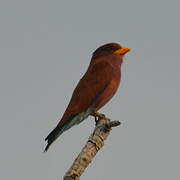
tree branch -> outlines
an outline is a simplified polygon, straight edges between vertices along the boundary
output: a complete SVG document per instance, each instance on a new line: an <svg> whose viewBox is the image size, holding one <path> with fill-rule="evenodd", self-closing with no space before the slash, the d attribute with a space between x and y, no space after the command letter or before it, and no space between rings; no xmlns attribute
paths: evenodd
<svg viewBox="0 0 180 180"><path fill-rule="evenodd" d="M112 129L112 127L115 127L120 125L120 122L118 121L111 121L110 119L106 118L102 118L98 120L95 128L94 131L89 138L86 144L78 156L74 161L72 165L65 175L64 178L64 180L79 180L80 178L80 177L95 156L98 151L102 148L104 144L104 140L106 140L109 134Z"/></svg>

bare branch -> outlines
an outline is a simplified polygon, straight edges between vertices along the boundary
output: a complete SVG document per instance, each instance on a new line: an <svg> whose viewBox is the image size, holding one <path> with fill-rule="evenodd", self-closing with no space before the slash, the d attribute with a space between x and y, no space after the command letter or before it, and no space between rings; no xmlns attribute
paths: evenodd
<svg viewBox="0 0 180 180"><path fill-rule="evenodd" d="M74 161L72 165L64 177L64 180L79 180L80 178L80 177L95 156L98 151L103 147L104 143L113 127L119 126L121 122L117 121L110 121L110 119L106 118L101 118L103 119L99 119L97 123L94 131L89 138L86 144L78 156Z"/></svg>

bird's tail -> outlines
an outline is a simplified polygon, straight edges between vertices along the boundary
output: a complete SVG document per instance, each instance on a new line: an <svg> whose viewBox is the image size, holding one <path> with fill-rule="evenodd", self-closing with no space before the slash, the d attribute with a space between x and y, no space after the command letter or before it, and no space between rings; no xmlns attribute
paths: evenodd
<svg viewBox="0 0 180 180"><path fill-rule="evenodd" d="M70 121L77 115L72 115L66 123L62 123L62 121L60 121L60 122L56 127L45 139L46 142L47 140L47 146L45 148L44 152L46 152L49 148L52 143L65 131L70 128L77 123L74 121Z"/></svg>
<svg viewBox="0 0 180 180"><path fill-rule="evenodd" d="M45 148L44 152L46 152L49 148L50 146L62 133L70 128L75 125L80 123L81 122L89 116L92 110L90 107L87 111L82 112L78 114L72 115L71 116L66 122L64 120L63 122L64 118L56 127L45 139L46 142L47 140L47 146ZM64 122L66 123L63 123Z"/></svg>
<svg viewBox="0 0 180 180"><path fill-rule="evenodd" d="M61 135L59 134L62 134L61 130L60 130L56 127L45 139L46 142L47 140L47 146L45 148L44 152L46 152L49 148L52 143Z"/></svg>

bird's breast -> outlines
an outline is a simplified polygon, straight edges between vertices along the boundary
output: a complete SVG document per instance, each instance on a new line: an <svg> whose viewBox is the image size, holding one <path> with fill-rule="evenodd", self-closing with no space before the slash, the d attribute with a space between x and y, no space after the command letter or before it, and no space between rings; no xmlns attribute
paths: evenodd
<svg viewBox="0 0 180 180"><path fill-rule="evenodd" d="M113 76L111 80L109 81L108 85L101 96L96 102L94 105L94 107L98 110L102 107L113 97L116 92L118 88L120 83L121 75L120 71L116 70L115 70L113 74Z"/></svg>

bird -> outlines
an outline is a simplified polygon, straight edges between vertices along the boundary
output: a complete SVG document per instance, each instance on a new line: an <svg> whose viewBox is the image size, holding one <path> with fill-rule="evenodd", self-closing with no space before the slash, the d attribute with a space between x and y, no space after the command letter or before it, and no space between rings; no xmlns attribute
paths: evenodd
<svg viewBox="0 0 180 180"><path fill-rule="evenodd" d="M47 141L47 144L44 151L45 152L48 150L50 146L63 132L67 130L73 126L78 124L85 120L88 116L101 117L102 114L97 111L101 108L113 97L117 90L119 86L121 78L121 66L123 62L124 55L132 49L124 47L117 43L114 42L103 45L98 48L93 52L91 60L86 72L77 85L73 93L69 103L62 117L57 125L44 140Z"/></svg>

